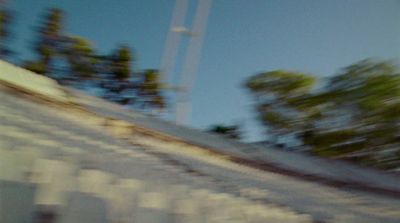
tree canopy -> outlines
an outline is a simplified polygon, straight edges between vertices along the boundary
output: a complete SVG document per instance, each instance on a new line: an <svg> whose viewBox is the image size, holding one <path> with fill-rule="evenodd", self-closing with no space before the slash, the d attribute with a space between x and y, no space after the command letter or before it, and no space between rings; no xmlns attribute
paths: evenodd
<svg viewBox="0 0 400 223"><path fill-rule="evenodd" d="M102 55L98 54L91 41L83 37L69 34L66 33L64 25L66 18L65 14L62 10L55 8L51 8L45 13L37 29L37 39L33 45L33 49L36 55L36 59L32 60L28 60L24 62L24 67L34 72L54 78L61 84L72 86L85 90L90 90L97 89L98 95L106 99L120 104L137 108L143 108L144 111L162 111L166 105L166 101L164 96L158 70L154 69L149 69L142 71L133 68L135 57L131 47L125 44L121 44L110 53Z"/></svg>
<svg viewBox="0 0 400 223"><path fill-rule="evenodd" d="M8 41L11 34L10 31L10 25L12 21L12 12L5 7L3 5L0 9L0 58L4 59L8 56L14 52L8 47L7 41Z"/></svg>
<svg viewBox="0 0 400 223"><path fill-rule="evenodd" d="M245 86L255 98L255 105L261 121L267 128L270 135L274 138L282 137L288 134L294 135L307 148L312 152L319 155L339 158L354 159L374 165L382 165L388 168L399 162L399 156L395 153L399 151L400 117L400 72L391 62L384 62L369 60L364 60L343 69L337 74L329 78L325 87L319 90L313 89L317 79L311 75L286 71L275 71L254 75L245 82Z"/></svg>

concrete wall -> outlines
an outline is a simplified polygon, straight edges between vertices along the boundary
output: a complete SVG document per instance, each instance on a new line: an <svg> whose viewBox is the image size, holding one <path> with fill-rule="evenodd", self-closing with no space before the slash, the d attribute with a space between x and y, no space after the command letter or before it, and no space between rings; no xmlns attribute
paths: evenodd
<svg viewBox="0 0 400 223"><path fill-rule="evenodd" d="M51 79L22 68L16 66L7 62L0 60L0 81L23 89L31 92L43 95L52 99L66 102L68 99L67 95L55 81Z"/></svg>

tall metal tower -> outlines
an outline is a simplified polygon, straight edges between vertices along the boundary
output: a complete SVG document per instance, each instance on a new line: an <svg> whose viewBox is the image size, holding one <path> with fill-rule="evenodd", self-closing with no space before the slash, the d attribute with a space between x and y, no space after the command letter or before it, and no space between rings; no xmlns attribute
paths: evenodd
<svg viewBox="0 0 400 223"><path fill-rule="evenodd" d="M162 59L161 66L163 77L163 81L166 83L172 82L168 79L176 65L176 58L182 34L190 38L187 48L185 57L179 77L179 82L176 88L175 112L175 120L177 124L184 125L190 124L191 102L191 91L195 81L195 77L199 66L201 50L207 25L208 18L212 2L212 0L198 0L193 22L190 30L184 27L187 8L188 8L188 0L176 0L176 2L172 18L164 52Z"/></svg>

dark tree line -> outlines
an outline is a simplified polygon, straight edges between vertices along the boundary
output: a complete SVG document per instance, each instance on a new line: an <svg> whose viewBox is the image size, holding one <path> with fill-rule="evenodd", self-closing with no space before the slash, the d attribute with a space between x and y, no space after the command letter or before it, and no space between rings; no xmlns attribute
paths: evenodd
<svg viewBox="0 0 400 223"><path fill-rule="evenodd" d="M8 42L10 39L11 34L10 30L12 22L12 12L6 7L4 3L0 3L0 58L4 59L8 57L14 53L8 46Z"/></svg>
<svg viewBox="0 0 400 223"><path fill-rule="evenodd" d="M166 105L166 100L163 94L163 86L160 82L160 73L157 69L139 70L134 67L135 57L130 46L126 45L122 45L116 46L114 50L108 54L99 54L88 39L79 36L67 34L64 26L66 17L65 13L61 9L54 8L48 10L43 16L35 29L36 37L32 45L32 49L36 57L31 60L25 60L22 65L25 68L42 75L48 76L58 81L60 84L94 92L99 96L116 103L154 113L162 111ZM6 41L8 40L11 12L3 7L0 12L0 55L3 59L11 52L7 47Z"/></svg>

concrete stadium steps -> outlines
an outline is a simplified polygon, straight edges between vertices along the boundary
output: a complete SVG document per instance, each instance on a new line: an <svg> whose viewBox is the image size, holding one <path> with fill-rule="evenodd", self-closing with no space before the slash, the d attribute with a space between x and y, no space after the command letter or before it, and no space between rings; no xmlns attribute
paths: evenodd
<svg viewBox="0 0 400 223"><path fill-rule="evenodd" d="M68 223L129 222L211 222L276 222L276 218L289 223L295 214L297 222L311 222L311 216L296 214L286 208L267 206L239 196L219 192L213 183L207 183L205 179L198 179L177 166L162 162L159 157L147 153L138 147L128 145L109 136L71 124L50 114L46 114L34 109L30 110L30 116L26 117L26 111L10 109L14 102L10 102L9 107L4 103L0 104L0 182L1 208L27 210L15 212L5 212L0 210L0 218L9 223L32 222L34 218L42 218L54 212L56 222ZM254 207L258 207L258 212L251 212ZM258 196L253 192L253 197Z"/></svg>
<svg viewBox="0 0 400 223"><path fill-rule="evenodd" d="M30 182L31 182L37 185L37 189L35 199L35 203L41 205L61 205L65 204L67 197L69 192L74 191L76 187L76 177L74 177L75 172L77 171L77 167L64 161L56 160L42 159L38 159L35 164L33 173Z"/></svg>
<svg viewBox="0 0 400 223"><path fill-rule="evenodd" d="M34 216L35 210L34 197L35 189L32 184L13 181L5 180L2 179L2 176L0 176L0 222L9 223L31 223Z"/></svg>
<svg viewBox="0 0 400 223"><path fill-rule="evenodd" d="M198 130L179 126L151 117L132 111L127 111L116 105L71 89L65 89L58 85L55 81L50 79L15 66L4 61L0 61L0 83L15 90L33 93L37 98L43 96L54 101L65 103L77 103L89 111L101 116L111 118L123 126L127 123L134 123L135 125L183 140L189 143L211 148L218 151L232 154L255 161L259 161L271 164L275 167L268 170L278 172L282 174L292 171L291 176L302 176L303 180L306 179L323 182L328 180L333 180L331 184L343 184L346 182L354 183L353 188L371 192L393 194L399 196L398 191L400 191L400 180L392 175L387 174L371 169L360 168L343 162L330 162L319 158L290 153L283 151L278 151L268 148L253 146L225 139L212 134L208 134ZM93 116L84 118L89 119L98 126L104 119ZM124 130L130 131L129 129L117 128L112 130L121 130L122 132L114 132L117 134L125 135ZM69 117L79 122L80 117L74 114ZM69 115L63 114L64 118ZM16 100L22 103L23 100Z"/></svg>
<svg viewBox="0 0 400 223"><path fill-rule="evenodd" d="M74 192L70 194L68 202L65 208L60 209L59 213L57 213L58 219L54 222L67 223L112 223L108 216L107 205L106 201L100 198L92 196L90 194L78 192Z"/></svg>
<svg viewBox="0 0 400 223"><path fill-rule="evenodd" d="M41 186L56 186L47 197L59 197L64 205L46 205L34 204L36 210L50 208L61 214L59 216L65 222L77 220L76 216L85 215L87 221L101 221L89 216L94 213L108 211L104 215L107 221L114 219L127 222L135 218L152 220L147 216L133 216L136 210L151 210L148 205L133 199L116 201L110 200L111 195L80 191L79 178L80 174L89 170L112 175L114 179L104 185L112 191L122 190L117 182L128 180L142 182L145 189L135 193L137 197L145 192L144 197L151 197L152 193L165 195L168 201L171 194L175 193L173 188L183 185L188 188L182 197L176 197L167 208L156 213L161 216L169 216L176 222L188 222L211 221L256 222L275 222L279 219L283 222L310 222L315 219L327 222L397 222L400 217L398 210L399 202L393 199L359 193L351 193L274 173L259 170L230 162L207 153L195 153L193 148L184 144L170 144L153 139L134 137L131 142L122 141L108 134L76 114L69 114L61 110L34 103L0 91L0 147L16 156L15 160L21 160L27 167L16 172L14 180L7 171L7 182L22 183L29 182L35 188L32 202L36 202ZM72 176L76 184L73 190L52 184L35 184L30 180L33 173L29 166L36 166L35 161L40 159L66 163L76 168ZM205 190L211 197L229 193L233 200L217 206L212 206L212 203L192 191ZM93 209L80 209L73 203L86 198L93 204ZM125 203L132 205L134 211L130 212L119 205ZM230 216L217 216L216 207L223 213L229 213ZM67 213L73 213L67 218L62 218ZM24 159L20 153L28 152ZM190 214L191 210L201 214ZM50 214L44 211L43 216ZM233 215L235 220L229 219ZM215 198L209 199L214 202Z"/></svg>
<svg viewBox="0 0 400 223"><path fill-rule="evenodd" d="M94 113L101 116L110 118L128 123L168 135L200 147L211 148L212 150L233 155L260 163L268 164L275 168L265 168L269 171L273 171L315 181L326 182L331 180L331 185L338 184L347 184L349 188L352 184L354 189L368 191L377 193L400 196L400 177L370 168L361 167L344 162L333 160L329 160L317 157L280 150L273 149L259 145L250 145L231 140L198 130L182 126L176 126L175 124L152 117L144 115L134 111L124 109L121 107L98 98L84 94L78 91L70 90L71 94L75 96L75 100L85 108Z"/></svg>
<svg viewBox="0 0 400 223"><path fill-rule="evenodd" d="M273 222L281 221L288 222L311 222L310 216L296 214L286 208L274 207L224 193L220 193L204 189L194 189L185 185L162 184L156 185L152 183L136 179L124 179L116 177L109 173L97 170L77 169L77 167L63 161L43 159L38 158L35 162L34 172L31 178L22 182L13 180L9 177L5 179L1 178L1 182L6 182L10 184L17 184L13 188L19 188L26 193L31 193L30 197L26 197L25 205L31 204L40 207L44 206L58 212L56 214L60 222L70 223L75 222L110 222L129 221L133 219L137 222L201 222L198 220L205 217L205 222ZM18 192L10 193L10 187L2 183L0 189L0 194L7 193L7 196L15 195L5 200L7 206L13 205L7 203L8 200L18 201ZM10 151L2 152L1 156L11 157L15 160L19 160L20 154ZM18 162L9 164L9 168L17 168ZM7 220L7 222L19 222L12 220ZM30 188L35 188L35 190L26 190Z"/></svg>

